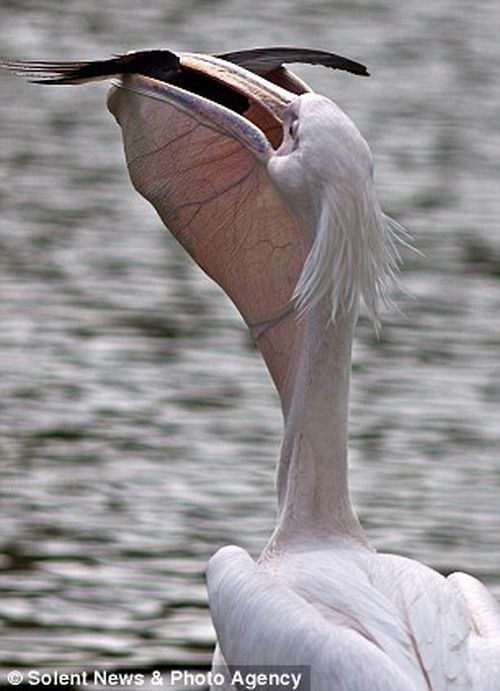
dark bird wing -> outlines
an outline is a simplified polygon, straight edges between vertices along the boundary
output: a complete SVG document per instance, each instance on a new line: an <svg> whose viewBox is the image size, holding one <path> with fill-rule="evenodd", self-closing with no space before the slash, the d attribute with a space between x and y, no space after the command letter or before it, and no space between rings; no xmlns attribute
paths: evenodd
<svg viewBox="0 0 500 691"><path fill-rule="evenodd" d="M180 84L185 71L182 66L182 52L178 55L168 50L145 50L115 56L107 60L60 62L40 61L19 61L0 58L0 67L16 73L27 78L32 82L53 85L75 84L104 79L120 74L133 73L155 78L168 83ZM215 56L238 65L262 76L274 79L285 63L300 63L319 64L335 69L345 70L358 75L368 75L366 67L349 59L328 52L297 48L258 48L249 50L220 54Z"/></svg>
<svg viewBox="0 0 500 691"><path fill-rule="evenodd" d="M318 64L334 69L339 69L363 76L369 76L367 69L363 64L327 51L300 48L284 47L272 47L268 48L260 48L217 54L217 57L236 64L265 77L268 73L281 67L285 64L295 63Z"/></svg>

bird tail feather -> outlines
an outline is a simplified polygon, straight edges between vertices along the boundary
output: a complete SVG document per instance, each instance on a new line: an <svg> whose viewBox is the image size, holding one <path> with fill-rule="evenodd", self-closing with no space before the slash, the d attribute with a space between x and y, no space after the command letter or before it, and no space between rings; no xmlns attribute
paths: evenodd
<svg viewBox="0 0 500 691"><path fill-rule="evenodd" d="M26 78L33 83L52 85L58 85L79 84L111 78L119 74L130 73L138 73L153 77L163 76L167 74L175 74L179 68L179 59L175 54L165 50L150 50L118 55L106 60L88 61L55 62L45 61L24 61L12 60L0 57L0 69L4 69Z"/></svg>

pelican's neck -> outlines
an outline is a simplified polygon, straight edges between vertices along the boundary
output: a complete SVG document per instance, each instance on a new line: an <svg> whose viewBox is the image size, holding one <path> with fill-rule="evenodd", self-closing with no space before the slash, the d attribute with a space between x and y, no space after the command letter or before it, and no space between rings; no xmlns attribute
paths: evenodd
<svg viewBox="0 0 500 691"><path fill-rule="evenodd" d="M357 314L357 307L346 314L338 314L332 323L330 302L325 299L315 306L298 322L293 354L281 392L285 431L278 469L278 499L279 515L274 540L289 539L305 534L315 537L330 535L350 536L366 542L349 497L347 465L348 412L352 343Z"/></svg>

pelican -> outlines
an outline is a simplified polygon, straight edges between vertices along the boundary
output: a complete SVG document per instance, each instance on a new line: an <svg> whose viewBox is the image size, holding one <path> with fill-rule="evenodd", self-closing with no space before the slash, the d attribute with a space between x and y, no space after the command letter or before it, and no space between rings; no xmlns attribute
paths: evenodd
<svg viewBox="0 0 500 691"><path fill-rule="evenodd" d="M264 49L217 56L163 51L145 51L96 62L64 63L25 63L3 60L3 66L48 83L76 83L112 77L108 106L122 130L127 165L134 188L154 206L164 223L203 270L216 281L236 305L255 340L279 395L285 427L277 474L277 525L258 561L238 546L223 547L210 560L207 572L209 604L218 642L213 665L226 671L238 666L309 665L313 691L500 691L500 609L492 594L474 577L458 572L446 577L411 559L376 552L363 530L351 502L348 485L348 406L353 335L361 300L376 324L381 300L386 302L399 265L397 225L381 212L374 188L371 151L356 127L335 103L311 90L283 65L294 61L317 62L363 74L363 66L322 52L290 49ZM231 688L231 680L225 677L218 687Z"/></svg>

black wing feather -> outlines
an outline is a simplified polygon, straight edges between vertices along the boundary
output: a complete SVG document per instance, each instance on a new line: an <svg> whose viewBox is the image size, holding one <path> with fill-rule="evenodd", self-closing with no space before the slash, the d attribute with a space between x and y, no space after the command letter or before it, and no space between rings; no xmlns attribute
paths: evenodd
<svg viewBox="0 0 500 691"><path fill-rule="evenodd" d="M279 68L284 64L293 63L319 64L334 69L339 69L363 76L369 76L367 69L363 64L333 53L325 51L301 48L281 47L272 47L270 48L259 48L218 54L217 57L229 61L265 77L267 73Z"/></svg>

